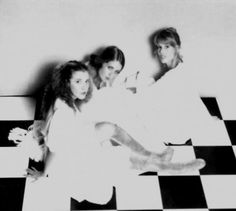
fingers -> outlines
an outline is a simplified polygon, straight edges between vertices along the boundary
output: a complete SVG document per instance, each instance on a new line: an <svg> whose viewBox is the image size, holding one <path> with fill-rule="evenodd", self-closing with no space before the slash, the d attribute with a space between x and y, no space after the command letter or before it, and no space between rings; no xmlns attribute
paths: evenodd
<svg viewBox="0 0 236 211"><path fill-rule="evenodd" d="M27 130L22 129L18 127L16 128L12 128L14 129L10 130L8 137L8 140L10 140L14 142L15 144L19 144L19 142L23 141L27 134Z"/></svg>
<svg viewBox="0 0 236 211"><path fill-rule="evenodd" d="M11 130L9 131L15 133L22 135L26 135L27 134L27 130L17 127L15 128L14 128Z"/></svg>
<svg viewBox="0 0 236 211"><path fill-rule="evenodd" d="M31 168L27 168L26 171L27 173L34 174L39 172L36 168L32 167Z"/></svg>

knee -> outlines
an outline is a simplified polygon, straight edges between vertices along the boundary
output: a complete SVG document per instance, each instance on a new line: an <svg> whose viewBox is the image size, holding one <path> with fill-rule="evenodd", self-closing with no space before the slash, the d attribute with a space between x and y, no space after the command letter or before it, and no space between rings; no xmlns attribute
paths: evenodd
<svg viewBox="0 0 236 211"><path fill-rule="evenodd" d="M105 122L100 122L102 123L97 123L95 126L96 131L99 138L100 139L104 140L109 139L115 134L116 130L116 126L114 124Z"/></svg>

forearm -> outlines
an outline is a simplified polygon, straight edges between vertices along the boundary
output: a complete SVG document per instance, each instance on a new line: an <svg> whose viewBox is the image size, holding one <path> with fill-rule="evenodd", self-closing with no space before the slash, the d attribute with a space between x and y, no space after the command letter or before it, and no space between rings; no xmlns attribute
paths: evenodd
<svg viewBox="0 0 236 211"><path fill-rule="evenodd" d="M47 175L48 173L49 172L50 172L51 165L52 161L53 163L54 153L49 150L49 148L47 148L48 150L47 149L47 153L45 157L44 158L44 164L45 162L44 170L44 174Z"/></svg>

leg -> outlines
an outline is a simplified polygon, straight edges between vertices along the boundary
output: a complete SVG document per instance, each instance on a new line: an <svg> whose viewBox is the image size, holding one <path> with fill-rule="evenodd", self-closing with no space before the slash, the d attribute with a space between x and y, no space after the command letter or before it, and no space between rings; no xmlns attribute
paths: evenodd
<svg viewBox="0 0 236 211"><path fill-rule="evenodd" d="M178 163L164 162L166 161L160 162L152 162L154 161L146 158L142 158L135 156L131 156L130 159L131 164L132 164L131 168L138 170L147 171L160 172L164 172L174 174L179 174L191 171L194 171L199 170L205 166L205 161L202 159L197 159L184 163Z"/></svg>
<svg viewBox="0 0 236 211"><path fill-rule="evenodd" d="M133 138L124 130L115 124L108 122L99 122L101 123L97 123L95 127L97 131L101 134L104 134L101 136L105 139L110 139L114 140L118 143L127 147L131 150L131 152L135 153L138 155L151 158L152 159L162 161L170 161L173 155L173 149L169 147L162 153L160 154L155 153L150 151L146 149L138 142Z"/></svg>

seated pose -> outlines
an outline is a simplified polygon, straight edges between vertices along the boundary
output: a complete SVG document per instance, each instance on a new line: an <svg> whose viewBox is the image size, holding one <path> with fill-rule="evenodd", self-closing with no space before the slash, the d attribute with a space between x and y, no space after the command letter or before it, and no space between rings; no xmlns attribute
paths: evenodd
<svg viewBox="0 0 236 211"><path fill-rule="evenodd" d="M148 81L148 86L138 87L137 93L133 95L123 90L116 90L110 91L101 90L97 102L91 103L100 108L99 112L93 115L108 122L116 123L122 128L129 133L132 137L146 148L155 150L163 148L165 144L182 144L193 138L195 142L199 139L199 134L203 133L202 127L203 123L207 127L211 127L212 121L208 112L194 86L191 80L189 71L185 66L183 62L183 58L180 52L181 48L181 41L176 29L171 27L158 30L155 34L153 39L155 50L154 52L161 67L161 76L157 73L152 76ZM129 147L136 149L138 144L131 140L128 143ZM120 143L127 144L123 142L120 139Z"/></svg>
<svg viewBox="0 0 236 211"><path fill-rule="evenodd" d="M48 175L45 187L49 196L44 198L51 200L50 195L54 198L52 206L61 206L72 197L79 201L86 200L96 203L102 204L107 202L110 198L112 193L112 186L117 184L117 182L123 173L130 169L134 169L144 171L164 171L172 173L179 173L187 171L197 170L205 166L205 162L201 159L197 159L184 163L170 163L174 151L170 148L159 154L146 149L125 131L121 126L111 122L101 121L86 111L86 107L92 102L91 98L92 88L91 82L87 67L83 63L75 61L69 61L53 72L52 78L45 92L42 109L45 121L39 127L35 127L31 132L26 134L26 138L30 136L34 139L44 137L45 144L51 153L46 165L45 174ZM107 147L103 143L112 138L117 141L125 144L119 147ZM13 130L8 137L16 140ZM129 145L131 141L136 143L135 148ZM56 187L60 185L62 192L58 192ZM42 150L46 147L38 147ZM100 110L96 109L97 113ZM57 201L62 203L55 203Z"/></svg>
<svg viewBox="0 0 236 211"><path fill-rule="evenodd" d="M165 142L170 142L176 144L182 144L188 140L196 137L202 131L198 130L200 125L204 123L207 125L211 125L211 119L209 114L194 86L194 83L191 79L190 72L186 67L183 61L183 57L181 54L181 40L175 28L171 27L167 27L156 31L153 37L154 51L161 68L160 72L155 74L151 78L152 84L149 91L143 93L144 100L149 102L153 117L152 119L150 115L146 115L146 122L149 122L148 127L153 127L152 132L156 128L160 128L159 139ZM151 93L150 95L146 93Z"/></svg>

